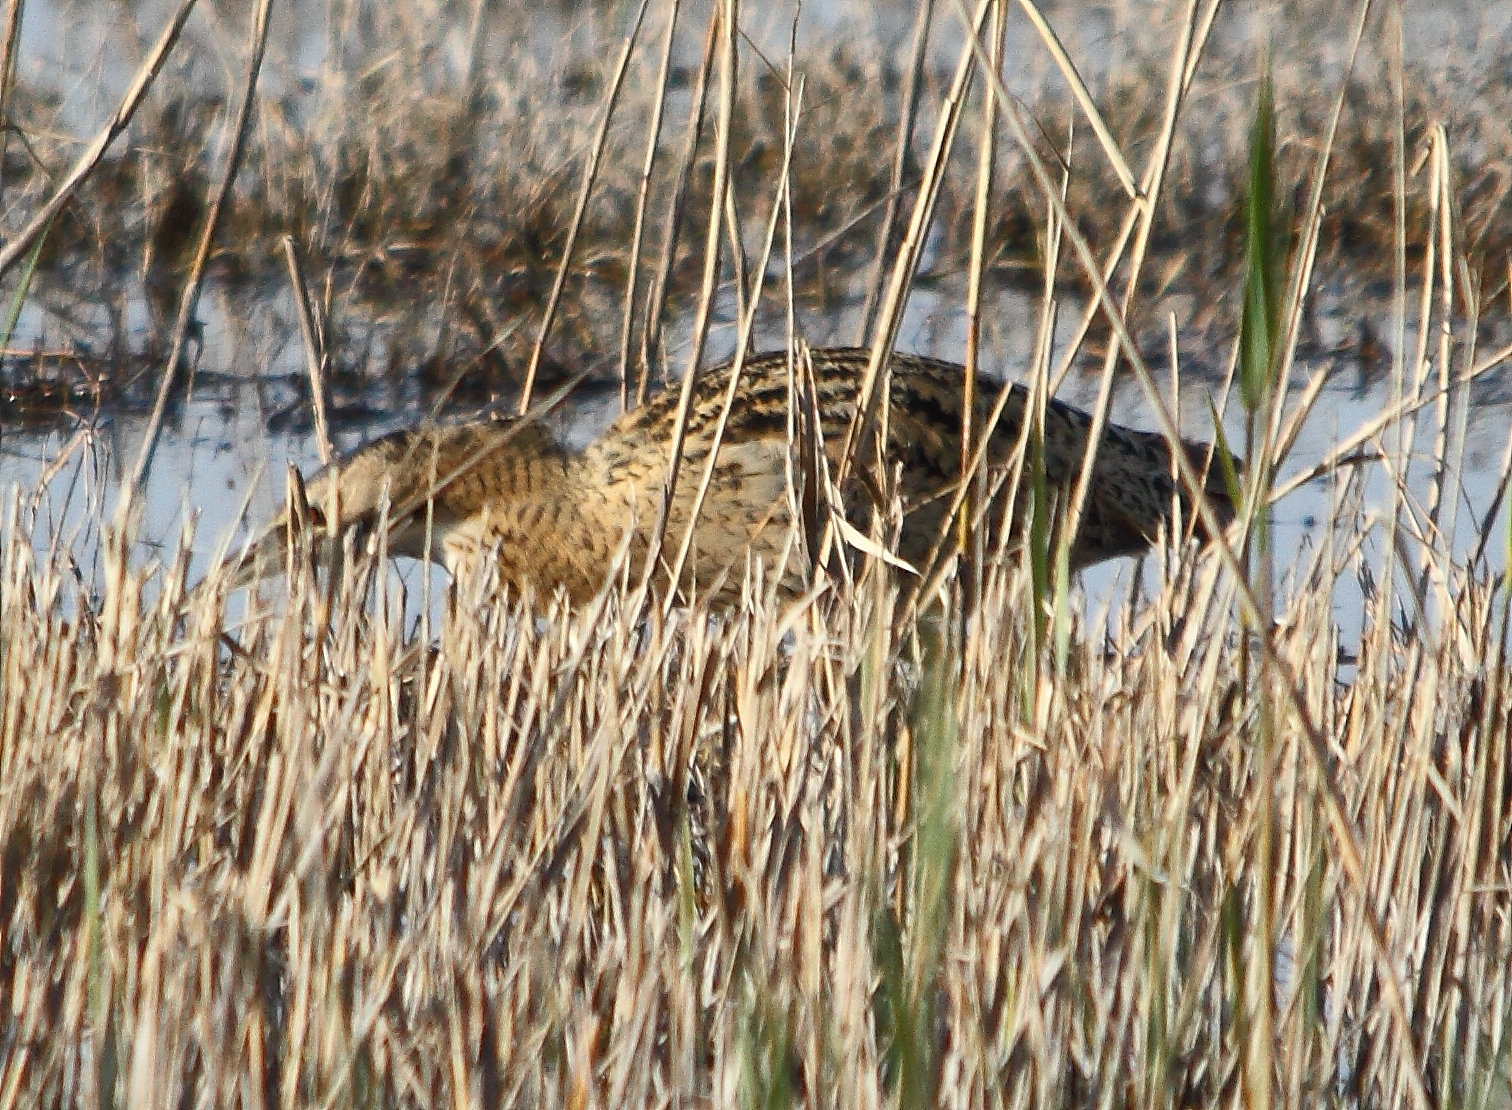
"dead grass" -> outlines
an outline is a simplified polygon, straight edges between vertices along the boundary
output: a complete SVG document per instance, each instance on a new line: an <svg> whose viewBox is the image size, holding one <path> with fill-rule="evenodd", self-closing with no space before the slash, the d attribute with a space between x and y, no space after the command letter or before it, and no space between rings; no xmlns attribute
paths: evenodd
<svg viewBox="0 0 1512 1110"><path fill-rule="evenodd" d="M1290 257L1277 259L1275 423L1253 425L1250 510L1309 477L1330 483L1332 519L1314 548L1279 554L1276 576L1229 551L1160 553L1148 586L1106 614L1077 601L1042 534L1024 556L946 571L921 613L880 560L798 599L775 599L755 580L738 607L642 607L618 585L580 614L476 582L457 585L435 641L409 627L380 551L355 551L328 577L297 569L272 601L228 602L222 575L188 589L188 543L162 567L135 562L130 531L103 530L98 579L39 551L34 491L7 495L0 541L0 1110L31 1105L466 1106L1376 1106L1512 1104L1512 723L1504 527L1495 507L1456 527L1470 383L1507 356L1477 347L1493 288L1475 281L1495 216L1456 169L1466 149L1410 106L1366 121L1353 98L1391 102L1368 52L1346 84L1338 139L1325 139L1331 100L1305 130L1288 116L1287 89L1309 63L1278 49L1276 194L1292 198ZM552 101L508 68L421 100L412 81L435 76L407 16L376 14L322 77L333 98L297 128L272 108L247 150L247 189L226 233L246 260L275 229L298 228L302 255L339 265L331 350L373 286L405 291L390 358L409 334L440 363L513 335L528 360L538 311L566 237L592 104L563 69ZM981 103L968 100L958 145L912 168L939 182L929 241L906 235L893 294L875 297L885 340L924 251L928 278L961 264L979 286L1015 220L1029 220L1048 273L1031 377L1044 388L1074 357L1056 342L1055 302L1093 289L1115 342L1139 330L1140 289L1239 264L1237 191L1252 103L1246 89L1191 85L1203 114L1191 127L1170 121L1171 86L1133 62L1111 66L1111 134L1153 197L1153 219L1079 171L1059 208L1030 185L1031 152L1003 123L994 160L976 159ZM799 100L746 54L727 95L711 70L709 117L730 116L724 151L742 218L782 244L769 174L790 158L795 292L805 249L885 197L899 77L870 55L813 66ZM1383 415L1318 460L1291 457L1330 366L1294 370L1334 223L1367 225L1401 322ZM602 336L629 266L611 231L633 215L645 135L628 119L585 216L551 349L568 350L577 312ZM690 163L686 243L668 263L676 294L712 296L704 235L717 146L706 140ZM150 220L130 232L54 243L59 274L108 241L172 256L176 239ZM1371 184L1334 198L1333 183L1357 173L1351 135L1373 128ZM988 170L1025 194L975 221L973 201ZM104 191L131 156L86 182L79 210L105 212ZM1341 644L1337 598L1360 590L1360 633ZM676 190L664 165L646 219L660 227ZM925 133L943 118L931 76L919 109ZM364 54L383 33L405 46L381 65ZM631 110L646 102L647 65L624 95ZM1422 126L1429 157L1415 167L1410 129ZM1370 475L1385 478L1385 501L1364 500ZM1153 387L1135 346L1122 357ZM1238 550L1265 527L1247 518Z"/></svg>
<svg viewBox="0 0 1512 1110"><path fill-rule="evenodd" d="M1255 731L1261 706L1285 703L1248 674L1224 578L1212 560L1179 571L1146 601L1077 636L1064 669L1028 651L1029 575L994 573L964 642L952 643L935 617L904 624L883 581L785 606L757 600L714 621L695 610L637 627L612 598L599 619L525 617L515 602L453 603L435 648L402 635L393 597L366 604L372 569L365 561L326 587L298 577L286 603L228 626L217 588L185 598L182 559L156 576L115 570L97 599L34 559L12 498L0 582L0 999L0 1106L129 1103L655 1106L670 1098L721 1104L769 1087L829 1105L894 1105L903 1048L925 1061L920 1090L970 1105L1237 1104L1257 980ZM1401 624L1377 594L1353 666L1341 668L1326 563L1285 599L1274 640L1308 712L1329 737L1329 766L1366 862L1367 889L1352 887L1319 807L1320 782L1293 714L1274 707L1275 1093L1287 1104L1396 1105L1411 1067L1448 1103L1506 1104L1511 776L1505 590L1441 563L1452 605L1432 624ZM1406 991L1412 1042L1391 1026L1377 999L1388 974ZM1389 951L1376 955L1361 922L1377 914Z"/></svg>

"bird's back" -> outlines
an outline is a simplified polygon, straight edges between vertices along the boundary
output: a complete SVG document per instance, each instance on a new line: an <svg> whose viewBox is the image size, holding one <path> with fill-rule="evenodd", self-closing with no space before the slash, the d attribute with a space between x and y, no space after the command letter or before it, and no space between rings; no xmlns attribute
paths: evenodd
<svg viewBox="0 0 1512 1110"><path fill-rule="evenodd" d="M811 370L780 351L747 359L724 432L719 459L694 535L705 564L728 566L749 546L765 557L775 554L785 540L790 517L787 484L793 471L790 444L801 442L801 414L815 410L833 478L870 355L866 349L811 350ZM898 542L901 557L916 564L931 552L960 477L964 371L959 364L897 353L891 357L888 462L896 471L906 520ZM1105 425L1072 558L1075 568L1147 549L1178 498L1168 443L1161 434ZM654 521L669 464L680 391L675 385L619 419L587 449L582 463L586 483L617 492L613 500L649 523ZM668 531L685 528L729 385L729 365L700 373L689 406L683 463ZM1091 415L1053 398L1045 407L1043 457L1047 486L1064 496L1082 467L1092 426ZM1023 386L1010 386L985 454L989 474L1006 466L1022 435L1028 396ZM978 377L973 392L972 436L986 428L1002 392L1001 383ZM844 501L850 513L865 509L856 502L880 486L875 476L847 484ZM1216 465L1209 472L1208 493L1223 520L1233 513ZM1200 469L1208 465L1208 445L1188 442L1184 446ZM1184 504L1184 520L1192 520L1192 506Z"/></svg>

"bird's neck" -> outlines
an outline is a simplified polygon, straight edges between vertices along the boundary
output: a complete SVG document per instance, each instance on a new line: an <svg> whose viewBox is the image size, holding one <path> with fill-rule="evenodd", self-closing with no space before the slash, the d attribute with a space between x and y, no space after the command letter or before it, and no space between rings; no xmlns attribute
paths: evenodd
<svg viewBox="0 0 1512 1110"><path fill-rule="evenodd" d="M483 568L518 591L532 585L538 593L551 591L560 583L576 602L591 597L601 585L614 553L608 536L620 537L612 522L604 519L602 494L584 476L582 459L554 444L509 441L472 474L459 477L457 490L437 516L446 518L442 542L444 561L455 578L465 584Z"/></svg>

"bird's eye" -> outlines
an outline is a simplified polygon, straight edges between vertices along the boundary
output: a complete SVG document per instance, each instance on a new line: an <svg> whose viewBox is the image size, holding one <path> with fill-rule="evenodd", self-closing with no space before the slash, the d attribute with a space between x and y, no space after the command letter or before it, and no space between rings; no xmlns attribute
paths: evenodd
<svg viewBox="0 0 1512 1110"><path fill-rule="evenodd" d="M315 529L321 529L325 528L326 522L323 510L313 505L307 506L309 525Z"/></svg>

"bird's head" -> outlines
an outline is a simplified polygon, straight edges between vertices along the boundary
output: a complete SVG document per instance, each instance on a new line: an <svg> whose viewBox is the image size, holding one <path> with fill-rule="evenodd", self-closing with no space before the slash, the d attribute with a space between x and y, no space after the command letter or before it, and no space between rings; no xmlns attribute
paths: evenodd
<svg viewBox="0 0 1512 1110"><path fill-rule="evenodd" d="M444 539L462 517L456 494L505 442L519 438L517 424L481 421L467 424L409 429L387 434L304 480L291 469L286 506L241 553L229 559L222 569L232 574L231 590L285 572L286 554L296 539L317 565L329 565L338 558L349 536L355 551L361 551L380 528L387 528L387 553L441 562Z"/></svg>

